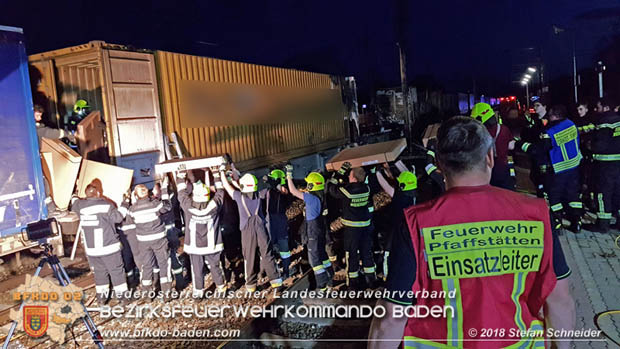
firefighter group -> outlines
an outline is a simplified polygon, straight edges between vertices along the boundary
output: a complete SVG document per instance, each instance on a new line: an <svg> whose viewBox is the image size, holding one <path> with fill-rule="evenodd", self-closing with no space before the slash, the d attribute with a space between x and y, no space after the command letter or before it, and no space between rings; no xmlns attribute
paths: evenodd
<svg viewBox="0 0 620 349"><path fill-rule="evenodd" d="M293 261L293 250L302 251L314 275L314 287L321 292L335 286L334 273L343 268L346 287L357 290L382 286L394 292L425 289L458 291L457 311L475 310L481 304L471 296L478 293L498 303L488 318L469 317L468 324L510 326L505 306L512 301L517 308L519 330L543 328L536 311L546 302L555 326L574 327L574 305L565 279L571 274L558 239L565 227L576 234L581 231L585 208L596 214L596 222L587 229L607 234L614 216L620 215L620 120L615 103L606 97L598 101L594 112L587 114L587 104L579 105L579 118L572 122L564 105L549 106L544 97L534 101L535 114L504 122L488 103L477 103L467 117L458 116L443 122L435 141L428 142L427 148L409 143L412 156L404 162L356 167L345 161L337 171L327 172L321 169L303 174L303 181L294 178L295 168L290 164L274 167L259 181L255 174L239 172L228 154L221 166L167 174L151 189L137 184L118 208L106 198L100 183L95 181L86 187L86 197L73 200L71 209L79 215L88 259L94 271L98 300L104 304L108 293L124 294L136 284L139 290L184 290L190 278L193 296L206 297L206 275L211 275L214 298L241 280L249 293L262 288L282 289L285 281L301 271ZM479 234L477 224L499 234L487 251L498 249L500 259L504 241L513 241L511 256L525 262L514 267L502 262L503 272L475 264L477 260L495 258L484 253L484 258L474 258L482 246L469 246L448 256L432 258L428 240L439 239L435 246L455 246L453 230ZM372 324L371 338L399 338L405 335L405 345L429 338L462 337L464 323L453 321L454 329L432 335L442 325L432 322L391 323L389 317ZM514 159L516 151L530 160L530 177L540 200L516 193ZM286 213L298 201L303 201L303 223L294 229ZM395 304L431 304L426 301L403 296L380 301ZM391 203L376 212L372 197L383 191ZM519 234L524 226L530 226L527 240L501 235L502 231ZM439 260L450 261L451 278L441 277ZM518 247L525 241L538 246ZM508 285L505 298L499 293Z"/></svg>
<svg viewBox="0 0 620 349"><path fill-rule="evenodd" d="M387 277L387 258L389 254L387 233L379 244L373 228L373 187L385 189L403 207L414 204L418 178L412 171L404 171L395 177L387 166L378 171L375 166L367 171L361 167L352 168L348 161L326 181L326 174L319 171L308 173L301 188L297 187L292 164L276 168L262 178L261 191L256 175L249 173L241 174L229 158L221 167L178 172L166 176L150 190L144 185L136 185L119 208L106 198L99 180L95 180L85 188L85 198L73 197L71 209L80 216L80 225L85 237L85 250L94 273L98 298L101 303L107 302L109 293L122 299L135 284L140 291L160 290L169 295L174 283L178 291L187 286L186 278L191 278L192 296L200 298L205 296L205 276L210 273L214 286L213 295L225 294L235 275L232 269L238 264L244 265L236 277L242 277L248 292L256 292L262 272L266 275L272 289L281 290L286 279L294 276L301 269L291 266L291 245L296 245L296 239L290 239L289 223L286 213L296 198L303 201L303 221L299 230L300 239L315 277L317 290L322 291L334 285L334 271L345 269L346 286L357 290L377 287L377 264L381 278ZM332 204L339 213L342 230L338 235L329 228L328 209ZM436 167L431 164L426 168L438 184ZM372 243L383 247L378 256ZM173 186L169 178L175 178ZM113 293L109 287L111 281Z"/></svg>

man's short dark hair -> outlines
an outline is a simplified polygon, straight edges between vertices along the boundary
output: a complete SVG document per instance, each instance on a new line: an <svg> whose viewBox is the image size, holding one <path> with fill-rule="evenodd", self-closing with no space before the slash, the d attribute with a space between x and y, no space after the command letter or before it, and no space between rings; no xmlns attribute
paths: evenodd
<svg viewBox="0 0 620 349"><path fill-rule="evenodd" d="M366 173L364 169L360 167L357 167L352 169L352 173L354 178L359 182L364 182L366 177Z"/></svg>
<svg viewBox="0 0 620 349"><path fill-rule="evenodd" d="M554 105L551 109L550 113L548 114L555 116L559 118L564 119L567 117L567 108L563 105Z"/></svg>
<svg viewBox="0 0 620 349"><path fill-rule="evenodd" d="M475 169L483 169L486 165L486 157L493 144L493 140L485 127L478 121L469 117L461 116L456 116L444 121L438 131L437 139L438 143L437 148L437 157L442 169L450 174L456 174Z"/></svg>
<svg viewBox="0 0 620 349"><path fill-rule="evenodd" d="M41 105L35 104L33 108L35 113L36 112L44 113L45 111L43 107Z"/></svg>

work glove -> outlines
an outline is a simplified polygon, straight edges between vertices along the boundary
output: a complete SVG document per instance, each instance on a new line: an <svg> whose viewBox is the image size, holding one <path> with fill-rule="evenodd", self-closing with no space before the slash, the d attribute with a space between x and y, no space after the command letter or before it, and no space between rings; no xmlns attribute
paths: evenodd
<svg viewBox="0 0 620 349"><path fill-rule="evenodd" d="M374 166L370 168L370 173L372 174L376 174L377 169L376 166Z"/></svg>
<svg viewBox="0 0 620 349"><path fill-rule="evenodd" d="M292 164L288 164L285 166L286 176L288 178L293 178L293 169L294 169Z"/></svg>
<svg viewBox="0 0 620 349"><path fill-rule="evenodd" d="M433 164L435 161L435 153L431 150L427 150L426 155L426 160L428 164Z"/></svg>
<svg viewBox="0 0 620 349"><path fill-rule="evenodd" d="M161 187L163 188L167 188L169 184L169 178L167 174L165 174L163 179L161 183Z"/></svg>
<svg viewBox="0 0 620 349"><path fill-rule="evenodd" d="M129 204L131 201L131 194L129 191L123 194L123 203L125 203ZM77 199L77 196L76 197Z"/></svg>
<svg viewBox="0 0 620 349"><path fill-rule="evenodd" d="M338 171L339 174L343 176L351 169L351 164L348 162L344 162L341 166L339 170Z"/></svg>
<svg viewBox="0 0 620 349"><path fill-rule="evenodd" d="M225 164L221 164L219 167L219 171L225 172L226 170L226 166Z"/></svg>

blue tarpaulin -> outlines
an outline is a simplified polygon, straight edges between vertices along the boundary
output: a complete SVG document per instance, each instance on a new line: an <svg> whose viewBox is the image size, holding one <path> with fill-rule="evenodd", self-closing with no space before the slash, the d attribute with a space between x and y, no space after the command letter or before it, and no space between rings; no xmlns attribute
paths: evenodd
<svg viewBox="0 0 620 349"><path fill-rule="evenodd" d="M33 107L28 70L28 63L24 43L24 37L21 29L0 26L0 229L1 235L5 236L19 232L29 223L38 221L46 218L47 212L44 202L45 195L38 142L33 115Z"/></svg>

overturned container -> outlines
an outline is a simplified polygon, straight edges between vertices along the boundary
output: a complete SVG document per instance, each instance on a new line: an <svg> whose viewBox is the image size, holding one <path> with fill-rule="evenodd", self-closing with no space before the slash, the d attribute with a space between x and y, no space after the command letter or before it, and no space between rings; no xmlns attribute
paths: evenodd
<svg viewBox="0 0 620 349"><path fill-rule="evenodd" d="M166 159L164 134L177 133L187 156L195 157L210 157L229 153L241 169L248 170L334 148L346 143L348 139L348 118L342 91L344 79L327 75L161 51L140 50L98 41L92 41L87 44L33 55L29 57L35 102L43 105L51 118L60 128L71 112L76 99L85 99L93 110L98 110L105 125L105 131L100 142L107 150L111 163L134 170L133 184L152 183L156 175L153 165Z"/></svg>

